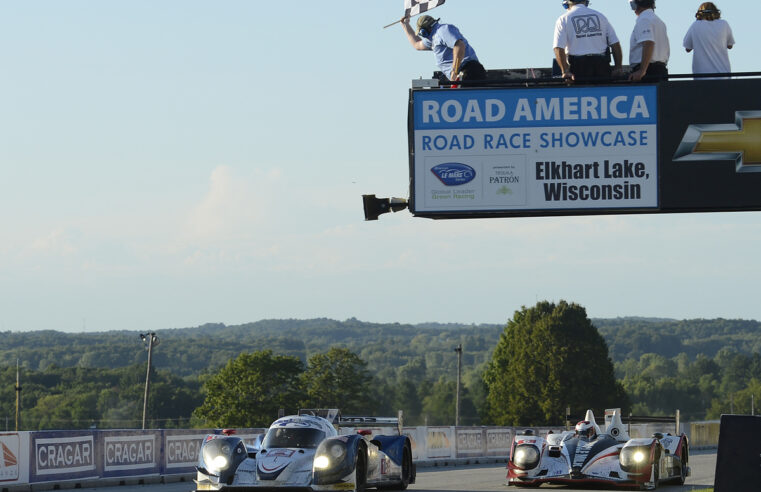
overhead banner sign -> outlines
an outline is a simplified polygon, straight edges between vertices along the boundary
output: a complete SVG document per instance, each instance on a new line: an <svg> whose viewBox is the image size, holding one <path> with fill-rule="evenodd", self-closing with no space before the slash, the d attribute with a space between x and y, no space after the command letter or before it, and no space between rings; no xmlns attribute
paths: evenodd
<svg viewBox="0 0 761 492"><path fill-rule="evenodd" d="M553 214L604 209L635 210L656 209L658 205L658 128L657 95L655 86L621 86L616 87L529 89L425 90L412 92L412 151L413 212L420 214Z"/></svg>
<svg viewBox="0 0 761 492"><path fill-rule="evenodd" d="M761 79L679 80L654 84L624 84L607 86L455 89L413 89L410 93L409 137L410 163L410 212L419 217L449 218L692 212L723 212L761 210L761 108L758 97Z"/></svg>

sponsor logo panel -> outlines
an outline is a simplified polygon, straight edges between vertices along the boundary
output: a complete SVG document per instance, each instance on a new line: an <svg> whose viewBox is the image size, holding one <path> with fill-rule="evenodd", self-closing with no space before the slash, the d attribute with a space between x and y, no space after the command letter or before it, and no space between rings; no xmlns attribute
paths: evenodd
<svg viewBox="0 0 761 492"><path fill-rule="evenodd" d="M0 434L0 450L2 453L0 456L0 482L18 481L20 475L19 470L19 462L18 457L20 453L20 443L18 434Z"/></svg>
<svg viewBox="0 0 761 492"><path fill-rule="evenodd" d="M429 427L427 430L427 436L426 440L427 446L428 458L452 458L452 429L449 427Z"/></svg>
<svg viewBox="0 0 761 492"><path fill-rule="evenodd" d="M657 97L654 86L585 88L471 91L454 95L449 91L427 91L415 94L415 127L411 136L414 147L413 175L415 212L454 213L498 212L519 215L526 213L556 213L563 210L654 209L659 207Z"/></svg>
<svg viewBox="0 0 761 492"><path fill-rule="evenodd" d="M484 441L484 431L481 429L456 429L457 457L483 456L485 450Z"/></svg>
<svg viewBox="0 0 761 492"><path fill-rule="evenodd" d="M104 438L104 453L103 460L105 472L121 471L128 470L142 470L154 468L158 465L156 441L157 443L157 439L155 435L150 435L140 436L135 435L131 436L109 436Z"/></svg>
<svg viewBox="0 0 761 492"><path fill-rule="evenodd" d="M513 429L487 429L486 434L486 454L489 456L506 456L509 454L512 444L514 433Z"/></svg>
<svg viewBox="0 0 761 492"><path fill-rule="evenodd" d="M33 459L34 463L33 470L37 476L45 476L65 474L78 474L96 471L94 438L91 434L84 436L76 436L49 438L34 438L33 443Z"/></svg>
<svg viewBox="0 0 761 492"><path fill-rule="evenodd" d="M197 464L201 445L207 434L195 434L193 435L167 435L165 439L165 465L167 469L172 469L192 467Z"/></svg>

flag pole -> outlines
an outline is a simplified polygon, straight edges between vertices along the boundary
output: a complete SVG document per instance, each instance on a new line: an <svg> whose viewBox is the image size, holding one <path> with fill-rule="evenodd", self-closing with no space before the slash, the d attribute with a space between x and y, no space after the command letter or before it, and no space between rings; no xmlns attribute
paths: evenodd
<svg viewBox="0 0 761 492"><path fill-rule="evenodd" d="M395 25L398 23L401 23L404 18L403 18L394 22L383 27L383 29L385 29Z"/></svg>

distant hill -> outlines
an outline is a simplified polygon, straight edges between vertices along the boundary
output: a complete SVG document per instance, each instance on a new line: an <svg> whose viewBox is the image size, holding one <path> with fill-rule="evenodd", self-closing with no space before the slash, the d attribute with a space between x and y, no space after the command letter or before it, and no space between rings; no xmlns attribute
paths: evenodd
<svg viewBox="0 0 761 492"><path fill-rule="evenodd" d="M359 354L368 364L369 369L383 378L393 376L399 368L413 361L424 361L427 376L435 380L442 375L453 375L456 368L455 345L463 344L463 367L474 371L490 358L505 325L488 324L426 323L421 324L369 323L352 318L343 321L322 318L305 320L264 320L240 325L208 324L191 328L157 330L160 341L154 352L154 366L183 377L198 375L223 365L242 352L270 349L277 353L296 356L304 360L335 345L344 346ZM761 353L761 323L752 320L700 319L692 320L629 317L592 320L608 343L611 358L617 362L651 352L670 358L685 352L691 359L702 353L711 358L723 348L742 353ZM29 369L42 370L51 365L62 367L123 367L146 361L146 354L138 332L120 331L92 333L66 333L54 331L4 332L0 340L0 365L14 366L17 358Z"/></svg>
<svg viewBox="0 0 761 492"><path fill-rule="evenodd" d="M712 359L720 350L728 350L744 354L761 353L761 323L754 320L703 319L683 320L650 320L643 318L617 318L615 319L597 319L593 321L608 343L611 358L617 362L630 358L637 359L644 353L655 353L670 358L684 352L692 360L700 353Z"/></svg>

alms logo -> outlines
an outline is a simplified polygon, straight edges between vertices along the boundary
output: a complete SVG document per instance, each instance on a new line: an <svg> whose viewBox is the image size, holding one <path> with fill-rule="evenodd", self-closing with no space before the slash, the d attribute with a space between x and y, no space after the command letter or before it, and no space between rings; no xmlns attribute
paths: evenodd
<svg viewBox="0 0 761 492"><path fill-rule="evenodd" d="M432 168L431 171L445 186L457 186L469 183L475 178L476 172L473 168L465 164L452 162L440 164Z"/></svg>

